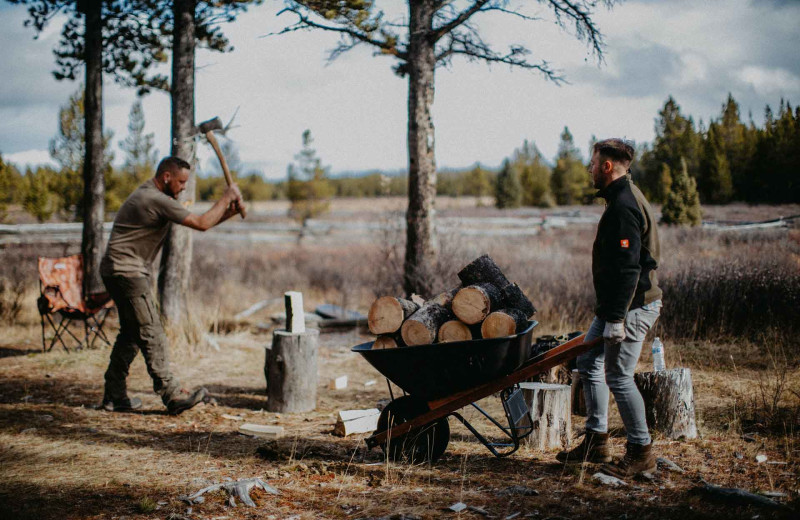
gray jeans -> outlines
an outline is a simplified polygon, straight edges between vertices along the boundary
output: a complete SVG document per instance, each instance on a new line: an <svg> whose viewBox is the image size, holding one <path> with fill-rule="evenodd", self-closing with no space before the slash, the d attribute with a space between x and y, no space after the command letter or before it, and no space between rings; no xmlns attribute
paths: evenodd
<svg viewBox="0 0 800 520"><path fill-rule="evenodd" d="M577 358L577 366L583 386L587 412L586 430L603 433L607 432L608 426L609 389L613 392L627 435L628 442L641 445L651 444L651 439L647 426L643 399L633 379L634 373L646 334L659 317L662 304L660 300L640 308L629 311L625 320L626 339L615 345L604 344L596 347ZM586 336L586 342L603 335L605 320L595 317Z"/></svg>

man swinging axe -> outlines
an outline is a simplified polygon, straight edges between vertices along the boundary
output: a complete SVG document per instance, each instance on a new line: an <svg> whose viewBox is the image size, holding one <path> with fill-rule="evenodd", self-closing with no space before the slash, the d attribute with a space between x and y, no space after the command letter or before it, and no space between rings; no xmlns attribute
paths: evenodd
<svg viewBox="0 0 800 520"><path fill-rule="evenodd" d="M105 374L105 390L101 407L109 411L129 411L141 409L141 400L127 396L126 381L130 365L137 353L141 350L156 393L160 396L169 414L177 415L201 402L208 395L205 388L189 391L182 388L177 378L170 372L167 341L152 291L152 263L161 247L171 225L178 224L204 232L239 213L244 217L245 213L240 190L233 182L218 146L214 146L229 185L219 200L204 214L193 214L175 199L185 188L190 175L191 165L179 157L166 157L158 165L155 177L144 182L123 203L115 218L106 252L100 264L101 276L118 309L120 329L111 353L109 366ZM223 128L216 118L208 124L202 123L198 128L215 145L211 131Z"/></svg>
<svg viewBox="0 0 800 520"><path fill-rule="evenodd" d="M586 432L583 441L573 450L559 453L557 459L563 462L597 462L608 463L612 460L608 444L608 419L609 389L613 393L626 431L627 440L625 456L616 463L603 466L601 471L620 478L625 478L642 473L650 473L656 470L656 462L646 421L644 403L633 377L645 336L658 319L662 305L656 274L660 255L657 222L641 191L632 183L627 174L634 157L634 148L622 139L606 139L595 144L589 169L597 195L606 200L606 208L599 222L592 254L592 271L596 300L595 317L585 338L586 342L602 336L604 343L577 358L577 367L583 384L587 410Z"/></svg>

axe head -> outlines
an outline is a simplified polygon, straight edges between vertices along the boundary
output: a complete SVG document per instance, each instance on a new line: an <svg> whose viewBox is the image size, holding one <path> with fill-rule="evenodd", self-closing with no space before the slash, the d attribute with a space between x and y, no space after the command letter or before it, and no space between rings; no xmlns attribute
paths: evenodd
<svg viewBox="0 0 800 520"><path fill-rule="evenodd" d="M214 118L201 123L197 126L199 133L204 134L214 131L220 131L224 129L224 127L219 117L214 117Z"/></svg>

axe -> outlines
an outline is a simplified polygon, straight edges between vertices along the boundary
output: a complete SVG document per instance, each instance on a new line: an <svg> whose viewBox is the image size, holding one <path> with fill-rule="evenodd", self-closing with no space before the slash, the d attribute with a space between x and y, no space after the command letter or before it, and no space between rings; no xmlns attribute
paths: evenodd
<svg viewBox="0 0 800 520"><path fill-rule="evenodd" d="M198 124L199 133L204 134L208 141L214 149L225 177L228 187L233 183L233 179L223 154L213 132L216 130L222 132L224 128L219 116ZM243 204L239 206L239 212L243 220L246 216L246 210Z"/></svg>

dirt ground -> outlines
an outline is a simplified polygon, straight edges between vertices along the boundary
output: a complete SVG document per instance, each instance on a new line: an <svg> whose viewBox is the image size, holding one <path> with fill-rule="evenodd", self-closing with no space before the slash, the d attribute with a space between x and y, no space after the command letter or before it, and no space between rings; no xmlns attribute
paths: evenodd
<svg viewBox="0 0 800 520"><path fill-rule="evenodd" d="M444 457L434 465L411 466L387 461L379 449L367 450L361 434L343 438L332 435L337 410L372 407L389 395L384 378L349 348L371 338L356 330L321 334L317 410L307 414L278 414L265 412L264 348L271 343L271 334L242 331L218 337L219 351L207 346L173 351L173 369L187 387L205 384L218 404L203 404L179 416L168 416L154 392L140 355L131 367L129 391L145 403L141 413L112 413L93 409L102 398L102 377L108 358L108 347L67 353L60 348L43 354L31 329L10 327L0 341L0 517L11 519L177 519L448 518L760 518L795 518L800 485L800 449L795 431L764 433L741 426L736 417L737 397L757 383L759 372L693 370L701 437L686 441L669 441L656 437L656 451L686 470L682 474L662 468L653 481L629 481L625 487L611 488L592 479L596 465L564 466L555 460L553 451L544 453L525 447L507 459L496 459L462 426L451 419L451 440ZM203 503L189 505L179 498L213 483L259 476L281 492L277 496L253 490L256 507L228 506L224 491L209 493ZM743 505L730 500L717 500L697 490L703 481L755 492L784 492L779 509ZM238 434L238 427L244 423L283 425L286 434L275 442ZM621 454L625 445L618 418L612 418L614 453ZM328 390L328 381L344 374L350 379L346 390ZM497 413L499 400L493 396L480 403ZM458 514L446 509L459 501L471 507ZM582 417L573 416L574 431L581 429ZM466 418L480 422L476 412L465 411ZM755 461L763 453L767 462Z"/></svg>

